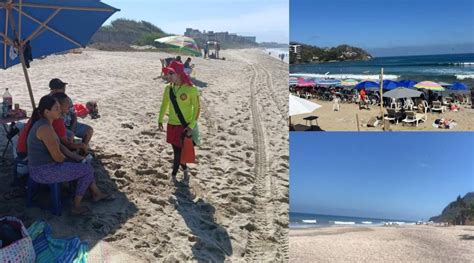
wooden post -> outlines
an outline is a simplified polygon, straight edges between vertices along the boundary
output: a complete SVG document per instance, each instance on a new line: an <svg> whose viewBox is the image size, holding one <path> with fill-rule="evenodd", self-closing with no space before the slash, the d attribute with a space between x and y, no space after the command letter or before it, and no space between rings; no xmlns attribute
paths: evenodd
<svg viewBox="0 0 474 263"><path fill-rule="evenodd" d="M381 115L383 126L383 130L385 130L385 122L382 120L384 120L384 116L383 99L383 68L381 68L380 81L380 97L381 101L380 104Z"/></svg>
<svg viewBox="0 0 474 263"><path fill-rule="evenodd" d="M356 120L358 133L360 130L360 128L358 115L356 112Z"/></svg>

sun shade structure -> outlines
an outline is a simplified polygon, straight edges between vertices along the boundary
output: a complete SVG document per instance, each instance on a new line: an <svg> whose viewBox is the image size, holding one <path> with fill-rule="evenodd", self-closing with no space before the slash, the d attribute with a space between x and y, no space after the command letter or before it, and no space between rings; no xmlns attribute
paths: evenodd
<svg viewBox="0 0 474 263"><path fill-rule="evenodd" d="M350 87L354 86L358 84L358 81L357 81L353 79L346 79L348 80L343 80L340 84L341 86Z"/></svg>
<svg viewBox="0 0 474 263"><path fill-rule="evenodd" d="M460 82L456 82L454 83L447 88L450 90L456 90L467 91L470 89L463 83Z"/></svg>
<svg viewBox="0 0 474 263"><path fill-rule="evenodd" d="M355 89L359 89L357 90L364 89L368 89L377 90L381 87L380 86L378 83L371 81L363 81L359 83L355 86Z"/></svg>
<svg viewBox="0 0 474 263"><path fill-rule="evenodd" d="M321 105L315 103L298 97L290 94L289 97L289 116L292 116L302 114L310 113L317 109L321 107Z"/></svg>
<svg viewBox="0 0 474 263"><path fill-rule="evenodd" d="M383 80L383 89L387 90L391 90L395 89L401 85L398 82L390 80Z"/></svg>
<svg viewBox="0 0 474 263"><path fill-rule="evenodd" d="M169 45L176 48L181 52L186 52L196 56L200 56L202 55L200 49L196 43L193 38L187 37L186 36L174 35L175 36L170 36L157 39L154 41L156 42Z"/></svg>
<svg viewBox="0 0 474 263"><path fill-rule="evenodd" d="M307 80L303 78L299 78L298 77L296 86L301 87L311 87L315 86L315 81L313 80Z"/></svg>
<svg viewBox="0 0 474 263"><path fill-rule="evenodd" d="M96 0L0 0L0 67L4 69L20 63L23 65L24 72L30 94L30 98L34 109L35 105L25 65L25 50L28 54L27 60L77 48L85 47L93 35L108 18L119 10L106 4Z"/></svg>
<svg viewBox="0 0 474 263"><path fill-rule="evenodd" d="M442 86L435 82L429 81L424 81L419 83L413 86L416 88L421 89L423 89L437 91L443 91L445 90Z"/></svg>
<svg viewBox="0 0 474 263"><path fill-rule="evenodd" d="M383 97L393 98L397 99L402 98L407 98L418 97L423 93L421 92L416 90L400 87L389 91L383 94Z"/></svg>
<svg viewBox="0 0 474 263"><path fill-rule="evenodd" d="M400 86L400 87L411 88L415 85L417 84L417 82L412 80L402 80L398 82Z"/></svg>

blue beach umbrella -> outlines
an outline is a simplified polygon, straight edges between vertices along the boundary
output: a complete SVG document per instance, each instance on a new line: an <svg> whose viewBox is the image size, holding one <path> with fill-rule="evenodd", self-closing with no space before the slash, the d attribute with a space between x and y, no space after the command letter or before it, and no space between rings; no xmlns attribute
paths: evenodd
<svg viewBox="0 0 474 263"><path fill-rule="evenodd" d="M368 89L375 90L380 89L380 85L376 82L370 81L363 81L359 83L355 86L355 89L361 90L359 89L364 89L364 88L368 90Z"/></svg>
<svg viewBox="0 0 474 263"><path fill-rule="evenodd" d="M398 82L401 88L402 87L409 88L413 88L413 86L417 84L417 82L412 80L402 80Z"/></svg>
<svg viewBox="0 0 474 263"><path fill-rule="evenodd" d="M383 89L388 90L392 90L398 88L396 87L400 87L400 84L398 82L390 80L383 80Z"/></svg>
<svg viewBox="0 0 474 263"><path fill-rule="evenodd" d="M107 19L119 10L97 0L0 0L0 68L6 69L17 64L22 63L33 107L35 109L34 100L25 66L32 59L77 48L82 48L86 46L93 35ZM25 61L21 60L24 55Z"/></svg>
<svg viewBox="0 0 474 263"><path fill-rule="evenodd" d="M470 89L463 83L457 82L454 83L447 88L450 90L462 90L466 91Z"/></svg>

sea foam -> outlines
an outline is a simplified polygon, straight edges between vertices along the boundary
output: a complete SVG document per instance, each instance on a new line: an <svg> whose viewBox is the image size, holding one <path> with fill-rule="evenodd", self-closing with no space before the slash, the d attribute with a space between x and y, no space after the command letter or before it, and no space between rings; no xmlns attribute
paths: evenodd
<svg viewBox="0 0 474 263"><path fill-rule="evenodd" d="M334 221L334 224L337 225L355 225L355 222L338 221Z"/></svg>
<svg viewBox="0 0 474 263"><path fill-rule="evenodd" d="M379 77L380 78L378 74L369 75L355 74L330 74L326 75L326 74L304 73L293 73L289 75L291 76L289 77L299 77L320 78L327 78L342 79L346 79L367 80L379 80ZM397 80L399 77L399 75L393 75L387 74L389 75L384 75L384 79Z"/></svg>

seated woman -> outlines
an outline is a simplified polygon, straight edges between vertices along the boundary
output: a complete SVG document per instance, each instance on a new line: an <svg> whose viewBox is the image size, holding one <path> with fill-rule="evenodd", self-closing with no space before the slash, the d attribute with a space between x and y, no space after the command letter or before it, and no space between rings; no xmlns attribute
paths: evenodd
<svg viewBox="0 0 474 263"><path fill-rule="evenodd" d="M84 161L84 157L72 153L64 146L60 142L52 126L53 121L58 119L61 115L60 106L56 99L49 95L42 97L39 103L38 108L34 110L31 119L31 126L27 138L28 157L29 161L28 165L31 178L36 182L43 184L57 183L78 180L74 202L74 206L71 212L76 215L80 215L88 213L89 209L80 205L83 197L87 189L90 188L94 201L107 200L113 199L113 196L102 193L98 188L95 182L92 166ZM65 162L67 157L78 162Z"/></svg>

